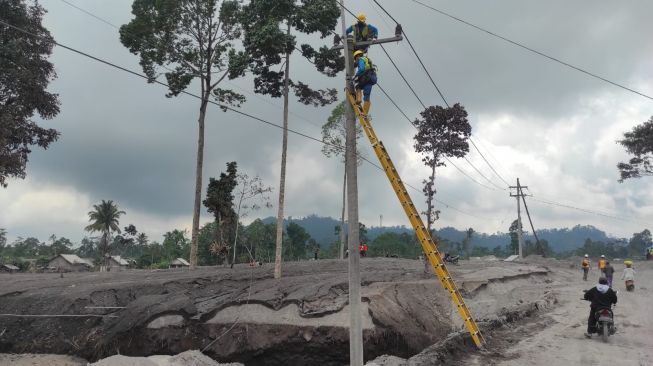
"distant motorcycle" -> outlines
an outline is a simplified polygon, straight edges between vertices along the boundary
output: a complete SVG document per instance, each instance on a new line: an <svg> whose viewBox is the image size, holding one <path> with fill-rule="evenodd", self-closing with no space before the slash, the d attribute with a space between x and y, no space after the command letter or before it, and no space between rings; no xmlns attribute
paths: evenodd
<svg viewBox="0 0 653 366"><path fill-rule="evenodd" d="M446 254L445 253L444 261L451 264L458 265L459 263L459 256L453 256Z"/></svg>
<svg viewBox="0 0 653 366"><path fill-rule="evenodd" d="M626 290L629 292L633 292L635 288L634 284L634 280L627 280L626 282L625 280Z"/></svg>

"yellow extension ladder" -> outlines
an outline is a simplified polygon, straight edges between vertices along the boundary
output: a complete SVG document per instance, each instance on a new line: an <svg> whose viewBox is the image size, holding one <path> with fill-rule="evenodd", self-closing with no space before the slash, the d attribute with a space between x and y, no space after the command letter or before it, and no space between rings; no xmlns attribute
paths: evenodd
<svg viewBox="0 0 653 366"><path fill-rule="evenodd" d="M449 292L456 307L476 345L480 348L485 342L479 329L452 278L444 262L436 245L424 224L406 189L406 188L393 164L391 159L382 142L378 139L367 117L363 115L356 102L353 94L349 91L346 91L347 96L386 174L399 200L415 231L424 251L441 283L444 288Z"/></svg>

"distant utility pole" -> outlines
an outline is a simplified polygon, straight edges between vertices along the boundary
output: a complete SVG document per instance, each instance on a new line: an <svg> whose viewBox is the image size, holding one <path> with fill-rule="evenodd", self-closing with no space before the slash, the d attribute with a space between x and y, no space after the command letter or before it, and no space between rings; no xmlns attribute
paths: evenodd
<svg viewBox="0 0 653 366"><path fill-rule="evenodd" d="M383 216L381 213L380 218L380 223L379 227L382 227L383 226L382 221L383 223Z"/></svg>
<svg viewBox="0 0 653 366"><path fill-rule="evenodd" d="M363 345L360 266L359 237L358 195L357 184L357 166L358 160L356 154L356 118L355 113L350 103L346 103L346 143L345 143L347 191L348 231L348 238L349 294L350 326L349 332L350 348L350 366L363 366ZM354 77L353 59L353 40L347 38L346 23L344 0L340 0L341 11L342 37L335 36L333 49L345 49L344 55L346 67L346 90L349 91ZM395 37L356 43L357 47L399 41L403 39L401 35L401 27L397 26ZM343 43L339 44L342 39Z"/></svg>
<svg viewBox="0 0 653 366"><path fill-rule="evenodd" d="M523 258L523 248L524 244L522 227L521 214L520 202L523 198L524 195L521 188L529 188L526 186L521 186L520 183L519 178L517 178L517 186L510 186L511 191L510 194L511 197L516 197L517 201L517 212L518 216L517 220L518 224L518 232L517 230L518 238L518 254L520 258ZM516 194L513 194L512 189L516 190Z"/></svg>

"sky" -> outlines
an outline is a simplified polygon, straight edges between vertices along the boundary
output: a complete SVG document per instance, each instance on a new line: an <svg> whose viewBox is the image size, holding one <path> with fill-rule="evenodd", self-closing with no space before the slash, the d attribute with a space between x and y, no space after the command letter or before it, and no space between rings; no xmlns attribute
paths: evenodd
<svg viewBox="0 0 653 366"><path fill-rule="evenodd" d="M410 0L379 1L400 23L449 103L462 103L468 112L474 140L492 168L473 147L465 160L457 159L436 171L437 206L442 212L436 227L472 228L483 233L505 232L516 217L516 204L502 179L515 186L517 177L533 196L526 199L536 229L594 225L614 236L627 237L648 227L653 215L653 195L650 178L619 183L616 164L629 158L617 142L625 132L653 116L653 101L569 68L432 11ZM30 156L26 180L10 180L8 189L0 189L0 227L7 229L9 239L32 236L45 240L53 234L81 241L92 205L111 198L125 212L120 226L133 224L155 241L170 229L191 227L199 102L190 97L165 98L166 89L56 46L51 58L58 76L48 89L60 95L61 114L41 125L59 130L62 137L46 151L36 148ZM428 4L491 31L646 94L653 95L652 1L615 2L604 0L505 1L487 2L422 0ZM237 161L240 171L260 178L273 189L271 208L248 214L245 223L256 217L276 216L282 130L210 105L207 118L203 193L210 177L217 177L229 161ZM312 214L336 217L340 214L343 166L339 159L324 157L319 143L290 133L289 137L285 217L300 217ZM117 29L58 0L40 0L48 12L43 22L58 42L139 72L139 59L120 44ZM372 121L420 210L425 206L420 186L429 173L413 147L414 128L376 87L372 95ZM358 170L360 220L368 226L378 226L382 214L384 225L410 225L382 171L364 162ZM379 82L411 120L417 118L422 108L378 46L368 54L378 68ZM387 50L427 106L444 104L405 42L386 44ZM248 100L240 110L282 124L282 100L252 94L253 80L247 76L224 85L244 94ZM332 107L306 107L291 98L289 128L318 138ZM131 0L66 0L119 27L131 20ZM291 77L317 87L343 88L342 75L331 79L315 71L298 53L290 57ZM369 0L347 0L345 5L356 13L363 11L384 37L394 35L394 23ZM376 159L366 139L359 141L362 153L372 161ZM331 44L331 39L301 38L314 45ZM211 221L210 215L203 209L201 224ZM547 204L543 201L585 209L579 210Z"/></svg>

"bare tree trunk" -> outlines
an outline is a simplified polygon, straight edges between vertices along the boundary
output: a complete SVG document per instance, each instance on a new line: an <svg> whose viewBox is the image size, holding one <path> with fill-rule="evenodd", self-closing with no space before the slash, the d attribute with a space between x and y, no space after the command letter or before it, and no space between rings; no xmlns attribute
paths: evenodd
<svg viewBox="0 0 653 366"><path fill-rule="evenodd" d="M430 178L430 182L431 184L428 189L427 198L427 228L429 235L433 236L432 230L433 216L432 218L433 210L433 199L435 192L434 184L435 176L435 162L432 167L432 170ZM426 274L430 272L430 264L425 253L424 258L424 273Z"/></svg>
<svg viewBox="0 0 653 366"><path fill-rule="evenodd" d="M231 265L232 269L234 265L236 260L236 255L237 243L239 227L239 220L241 208L242 203L244 194L240 196L240 198L237 211L236 220L236 224L235 222L236 229L233 248L233 259Z"/></svg>
<svg viewBox="0 0 653 366"><path fill-rule="evenodd" d="M198 145L197 150L196 173L193 218L192 227L190 255L190 270L194 270L197 265L198 243L198 238L200 213L202 182L203 158L204 141L205 119L209 96L209 91L205 90L202 96L199 119L198 117Z"/></svg>
<svg viewBox="0 0 653 366"><path fill-rule="evenodd" d="M344 260L344 251L346 235L345 230L345 218L346 196L346 183L347 179L346 170L345 168L343 176L343 183L342 206L341 222L340 233L340 243L339 258Z"/></svg>
<svg viewBox="0 0 653 366"><path fill-rule="evenodd" d="M287 154L288 128L288 118L289 108L288 104L289 94L289 65L290 53L286 52L284 83L284 99L283 122L283 134L282 147L281 166L279 192L279 197L276 232L276 244L275 261L274 278L277 279L281 278L282 243L283 237L283 215L285 191L286 162ZM289 37L291 28L290 22L288 22L287 30L287 34Z"/></svg>

